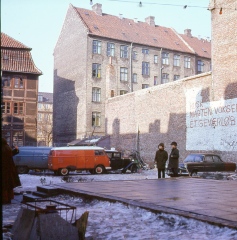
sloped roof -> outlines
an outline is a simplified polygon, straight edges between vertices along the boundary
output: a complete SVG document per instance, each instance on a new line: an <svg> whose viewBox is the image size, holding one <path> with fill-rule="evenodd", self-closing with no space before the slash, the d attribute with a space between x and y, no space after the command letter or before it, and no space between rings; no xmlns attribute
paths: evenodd
<svg viewBox="0 0 237 240"><path fill-rule="evenodd" d="M77 12L87 27L89 31L89 33L95 36L104 37L112 39L119 40L126 42L131 42L143 45L156 47L173 50L181 52L194 53L187 46L176 34L171 28L164 27L156 25L157 26L152 26L145 22L135 22L134 20L126 18L119 18L119 17L107 14L98 15L94 11L81 8L74 7Z"/></svg>
<svg viewBox="0 0 237 240"><path fill-rule="evenodd" d="M4 33L1 33L1 47L8 48L12 48L27 49L31 50L32 49L18 41Z"/></svg>
<svg viewBox="0 0 237 240"><path fill-rule="evenodd" d="M31 48L28 47L3 33L1 33L1 38L2 36L1 43L1 70L4 71L14 72L27 73L41 75L42 73L35 65L30 52Z"/></svg>
<svg viewBox="0 0 237 240"><path fill-rule="evenodd" d="M197 37L189 36L188 36L184 34L180 34L183 39L192 47L197 55L201 57L207 58L211 58L211 42L204 39L198 39Z"/></svg>
<svg viewBox="0 0 237 240"><path fill-rule="evenodd" d="M45 92L38 92L38 96L42 96L43 97L43 101L41 102L53 103L53 93Z"/></svg>

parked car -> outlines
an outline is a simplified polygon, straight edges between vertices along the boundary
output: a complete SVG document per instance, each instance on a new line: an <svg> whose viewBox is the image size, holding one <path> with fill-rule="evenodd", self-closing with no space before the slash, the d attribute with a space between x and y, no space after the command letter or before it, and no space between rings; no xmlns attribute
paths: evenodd
<svg viewBox="0 0 237 240"><path fill-rule="evenodd" d="M220 172L235 171L236 169L236 163L222 161L219 155L209 153L205 153L203 154L190 154L185 158L184 163L185 166L191 176L198 173L199 172L216 172L216 171Z"/></svg>
<svg viewBox="0 0 237 240"><path fill-rule="evenodd" d="M30 171L28 170L42 169L40 170L48 169L48 159L49 153L52 147L19 147L19 154L15 155L13 158L15 164L17 168L18 173L21 174L26 174Z"/></svg>
<svg viewBox="0 0 237 240"><path fill-rule="evenodd" d="M129 170L133 173L137 172L138 168L137 163L133 160L129 158L124 158L122 157L122 153L115 150L107 150L105 151L108 156L110 160L110 164L111 168L112 171L119 170L120 170L124 173L128 170Z"/></svg>
<svg viewBox="0 0 237 240"><path fill-rule="evenodd" d="M53 171L57 175L68 175L70 171L81 170L87 170L91 173L101 174L107 172L105 171L111 169L110 165L110 161L108 157L103 148L90 146L86 147L87 146L76 146L74 147L56 147L51 149L48 160L48 168Z"/></svg>

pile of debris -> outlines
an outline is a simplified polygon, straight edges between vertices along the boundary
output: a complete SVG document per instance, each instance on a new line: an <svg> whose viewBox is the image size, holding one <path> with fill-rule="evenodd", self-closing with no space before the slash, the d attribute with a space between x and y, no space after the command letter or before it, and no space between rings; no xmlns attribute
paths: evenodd
<svg viewBox="0 0 237 240"><path fill-rule="evenodd" d="M37 240L35 239L44 240L63 240L67 239L74 240L84 240L85 236L89 213L88 211L84 212L80 218L76 220L75 212L76 208L68 205L51 200L41 200L33 202L28 202L24 203L26 207L20 209L16 220L12 226L6 226L3 230L3 239L22 240ZM61 217L62 211L65 211L67 215L70 210L72 210L71 218L68 220ZM39 208L39 203L41 205Z"/></svg>

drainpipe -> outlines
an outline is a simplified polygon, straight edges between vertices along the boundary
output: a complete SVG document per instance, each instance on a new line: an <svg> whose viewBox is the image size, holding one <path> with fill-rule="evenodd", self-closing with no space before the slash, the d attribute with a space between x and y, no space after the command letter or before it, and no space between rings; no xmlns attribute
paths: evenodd
<svg viewBox="0 0 237 240"><path fill-rule="evenodd" d="M160 70L160 82L162 85L162 72L163 68L162 63L162 50L163 50L161 47L160 54L161 63Z"/></svg>
<svg viewBox="0 0 237 240"><path fill-rule="evenodd" d="M133 92L133 78L132 63L132 59L133 47L133 43L131 43L130 50L130 84L131 82L130 92Z"/></svg>

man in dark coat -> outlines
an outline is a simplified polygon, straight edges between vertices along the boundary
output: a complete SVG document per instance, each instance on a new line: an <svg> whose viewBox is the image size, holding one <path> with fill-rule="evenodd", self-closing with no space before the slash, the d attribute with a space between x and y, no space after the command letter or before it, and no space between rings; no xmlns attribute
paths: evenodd
<svg viewBox="0 0 237 240"><path fill-rule="evenodd" d="M171 144L172 148L169 158L169 166L168 164L169 170L170 168L173 173L173 176L176 177L178 176L179 159L179 150L177 148L177 142L172 142Z"/></svg>
<svg viewBox="0 0 237 240"><path fill-rule="evenodd" d="M7 142L3 137L2 140L2 188L2 204L7 204L12 202L10 201L14 198L14 194L13 189L18 186L21 186L20 180L12 157L17 154L19 153L19 151L17 147L13 150L8 146Z"/></svg>
<svg viewBox="0 0 237 240"><path fill-rule="evenodd" d="M162 177L165 178L165 168L166 162L168 158L168 154L167 151L164 150L164 145L165 144L161 143L158 145L158 149L160 149L156 152L155 161L156 165L157 163L158 174L158 178L161 178L161 171L162 173Z"/></svg>

